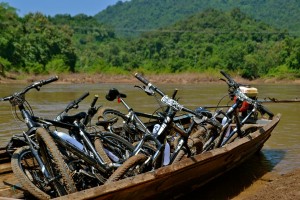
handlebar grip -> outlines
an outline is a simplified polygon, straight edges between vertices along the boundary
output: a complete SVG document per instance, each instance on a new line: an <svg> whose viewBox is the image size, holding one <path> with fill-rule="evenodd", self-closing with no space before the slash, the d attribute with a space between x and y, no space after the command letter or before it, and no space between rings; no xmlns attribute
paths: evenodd
<svg viewBox="0 0 300 200"><path fill-rule="evenodd" d="M89 92L87 92L84 94L75 101L78 103L80 102L88 96L89 96Z"/></svg>
<svg viewBox="0 0 300 200"><path fill-rule="evenodd" d="M65 112L67 112L71 109L73 108L77 108L78 107L78 103L79 103L85 98L89 95L89 92L88 92L84 94L76 100L73 101L69 103L65 109Z"/></svg>
<svg viewBox="0 0 300 200"><path fill-rule="evenodd" d="M52 77L46 80L43 80L42 83L43 85L48 84L50 83L58 80L58 76L54 76L56 77Z"/></svg>
<svg viewBox="0 0 300 200"><path fill-rule="evenodd" d="M93 100L91 104L91 107L94 107L98 99L98 95L95 95Z"/></svg>
<svg viewBox="0 0 300 200"><path fill-rule="evenodd" d="M136 73L135 76L136 78L146 85L148 85L150 82L141 75L142 74Z"/></svg>
<svg viewBox="0 0 300 200"><path fill-rule="evenodd" d="M178 89L176 87L172 95L172 99L175 99L176 95L178 91Z"/></svg>
<svg viewBox="0 0 300 200"><path fill-rule="evenodd" d="M226 73L222 70L219 72L230 81L232 81L232 78Z"/></svg>
<svg viewBox="0 0 300 200"><path fill-rule="evenodd" d="M263 105L259 105L259 109L261 113L262 111L262 115L263 114L267 113L271 119L272 117L273 119L274 114L265 107Z"/></svg>

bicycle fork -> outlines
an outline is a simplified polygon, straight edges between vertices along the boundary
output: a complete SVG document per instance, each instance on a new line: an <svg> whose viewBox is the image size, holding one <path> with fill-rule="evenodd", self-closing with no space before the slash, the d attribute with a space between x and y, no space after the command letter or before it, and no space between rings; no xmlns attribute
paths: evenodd
<svg viewBox="0 0 300 200"><path fill-rule="evenodd" d="M50 174L47 170L44 163L43 162L38 152L39 146L24 132L23 131L23 135L25 139L29 145L31 152L38 163L38 164L40 167L42 173L46 179L46 181L45 179L47 185L57 178L60 178L58 177L54 177L50 176Z"/></svg>

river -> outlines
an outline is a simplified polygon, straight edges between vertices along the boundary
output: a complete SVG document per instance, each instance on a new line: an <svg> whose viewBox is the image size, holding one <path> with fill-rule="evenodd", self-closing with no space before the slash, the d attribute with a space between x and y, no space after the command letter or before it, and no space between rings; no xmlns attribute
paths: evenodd
<svg viewBox="0 0 300 200"><path fill-rule="evenodd" d="M269 139L265 144L259 155L252 158L237 169L235 169L236 172L227 175L229 180L239 178L246 182L250 173L252 178L249 182L245 183L244 188L256 178L264 173L269 172L285 173L300 166L300 103L267 103L264 105L275 114L279 113L283 114L281 120ZM116 102L110 102L105 99L105 95L110 88L116 88L121 92L127 94L126 102L137 111L152 112L159 106L155 98L147 95L140 90L135 88L133 84L54 84L43 86L40 91L32 90L26 95L26 99L30 104L35 115L49 118L53 118L71 101L79 97L85 92L89 92L90 96L84 100L76 111L86 111L94 95L99 95L98 105L115 108L125 112L123 105ZM177 97L179 97L179 102L185 106L193 109L200 106L217 105L222 97L227 94L227 86L223 83L206 83L204 84L196 84L170 85L172 84L157 85L162 91L169 95L173 93L174 87L178 89ZM1 126L0 131L0 146L6 145L12 135L17 133L21 133L21 127L25 130L22 122L12 116L13 110L8 102L0 102L0 122ZM300 85L270 84L262 84L260 85L252 85L258 89L258 98L261 99L269 97L280 99L289 99L300 98ZM1 84L0 98L21 90L27 85L21 84ZM223 99L220 104L223 105L227 104L228 97ZM248 174L248 176L243 177L244 174Z"/></svg>

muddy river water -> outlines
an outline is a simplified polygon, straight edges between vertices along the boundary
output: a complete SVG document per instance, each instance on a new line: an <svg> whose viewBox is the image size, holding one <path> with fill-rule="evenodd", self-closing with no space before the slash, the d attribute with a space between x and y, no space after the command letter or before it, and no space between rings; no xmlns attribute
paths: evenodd
<svg viewBox="0 0 300 200"><path fill-rule="evenodd" d="M275 114L280 113L282 114L281 120L259 154L247 161L233 173L225 176L230 176L226 181L234 179L241 179L244 183L245 188L252 180L247 181L250 173L250 178L254 179L266 172L270 172L285 173L300 166L300 103L267 103L264 105ZM79 97L85 92L89 92L90 96L83 101L77 111L86 111L94 95L99 95L98 105L102 105L106 107L111 107L125 111L123 105L117 103L116 101L110 102L105 99L105 95L109 89L115 87L121 92L127 94L126 102L132 107L137 110L151 113L158 107L158 103L154 97L148 96L140 90L133 87L135 84L50 84L41 88L41 91L32 90L26 96L27 101L29 102L36 116L53 118L71 101ZM220 99L227 94L227 88L225 84L221 83L206 83L208 84L174 85L156 85L163 91L170 96L175 88L179 89L177 95L180 103L192 109L200 106L217 105ZM0 102L0 146L6 145L12 135L17 133L21 133L21 130L25 130L22 122L13 117L11 108L9 102ZM258 89L258 98L261 99L269 97L280 99L291 99L300 98L300 85L264 84L260 85L252 85ZM26 84L1 84L0 98L22 90ZM224 105L228 102L228 98L224 98L220 104ZM231 182L232 186L239 183Z"/></svg>

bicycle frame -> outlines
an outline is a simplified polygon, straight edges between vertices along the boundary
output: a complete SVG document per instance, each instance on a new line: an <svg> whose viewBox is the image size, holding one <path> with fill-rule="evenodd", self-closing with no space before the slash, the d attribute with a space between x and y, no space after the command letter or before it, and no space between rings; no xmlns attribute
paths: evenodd
<svg viewBox="0 0 300 200"><path fill-rule="evenodd" d="M34 120L34 116L29 103L25 99L25 95L29 90L34 89L39 91L42 86L50 83L59 79L57 76L52 78L35 82L28 86L20 92L17 92L10 96L5 97L0 99L0 101L9 101L12 107L17 107L21 114L23 121L26 125L28 129L27 131L23 131L24 142L27 144L30 151L34 158L37 162L39 170L43 176L42 181L40 178L39 180L43 185L45 184L48 186L53 187L58 196L64 195L69 192L67 188L61 189L61 183L58 182L61 176L57 174L53 174L52 167L53 167L50 163L54 160L58 161L59 169L59 173L64 173L67 177L65 178L70 178L67 172L62 169L62 158L59 157L59 155L52 160L53 156L46 153L48 147L50 151L50 147L44 146L41 148L38 143L44 141L47 137L48 131L44 128L43 124L39 123ZM54 148L54 143L52 143L51 150L50 152L54 152L54 155L57 151L55 146ZM37 140L40 140L36 142L30 136L38 134ZM76 191L72 184L67 186L71 190ZM17 110L15 110L15 116L22 121L17 115ZM30 182L33 180L28 178ZM21 161L17 160L18 164ZM30 190L33 187L29 186ZM40 195L42 193L36 192ZM26 173L25 176L29 176ZM48 142L52 142L54 141L48 141ZM20 146L20 151L22 148ZM21 168L20 166L17 167ZM26 180L23 181L26 182Z"/></svg>
<svg viewBox="0 0 300 200"><path fill-rule="evenodd" d="M256 100L250 98L243 93L240 89L241 84L236 82L227 74L223 71L220 73L228 80L220 79L226 82L229 88L229 96L235 96L236 100L234 104L230 106L226 113L218 110L217 114L222 113L226 119L218 136L210 138L210 140L205 143L204 148L204 152L212 148L216 148L221 147L230 142L234 140L235 138L240 137L240 138L245 136L245 134L242 130L243 126L252 115L257 115L258 110L262 114L267 113L271 119L274 115L264 107ZM250 104L252 107L247 114L241 118L239 114L239 109L242 105L244 101ZM228 130L230 125L235 120L235 127L232 131ZM213 142L216 140L215 145Z"/></svg>
<svg viewBox="0 0 300 200"><path fill-rule="evenodd" d="M153 165L157 160L162 153L164 153L162 164L167 165L172 164L182 147L185 146L189 157L191 154L187 144L187 140L193 128L196 124L193 120L186 131L176 125L173 120L178 110L175 109L171 106L169 104L165 112L165 116L159 116L160 122L161 120L161 125L156 135L153 134L142 121L139 117L140 112L136 113L123 99L127 95L120 93L116 88L110 90L107 96L107 100L113 100L117 98L119 103L120 102L123 104L129 112L127 116L129 120L137 122L137 124L141 126L140 130L144 132L142 139L138 143L134 151L133 150L133 155L136 155L142 151L143 151L143 145L148 141L152 141L155 143L157 151L153 154L155 155L151 155L147 162L151 163ZM167 152L166 145L168 145L167 140L168 130L170 130L172 129L179 133L180 137L179 141L173 153ZM177 90L174 91L173 98L174 98L176 94Z"/></svg>
<svg viewBox="0 0 300 200"><path fill-rule="evenodd" d="M67 116L68 111L73 108L77 108L79 103L90 94L86 93L76 100L71 102L64 111L57 116L55 120L46 119L35 117L35 120L43 124L48 129L50 134L56 142L67 150L74 154L79 158L83 160L92 167L94 167L101 172L108 175L111 174L112 170L120 166L120 164L116 163L105 163L101 157L100 157L90 139L92 135L85 131L85 126L95 113L91 111L93 109L89 109L88 114L82 112L72 116ZM69 130L69 134L63 133L64 132L51 131L49 127L62 128ZM93 108L98 98L96 95L90 107ZM101 138L101 133L96 135ZM101 176L101 182L105 182L104 181ZM83 118L83 123L81 124L80 122ZM68 123L64 122L68 120ZM97 109L94 110L97 111Z"/></svg>

